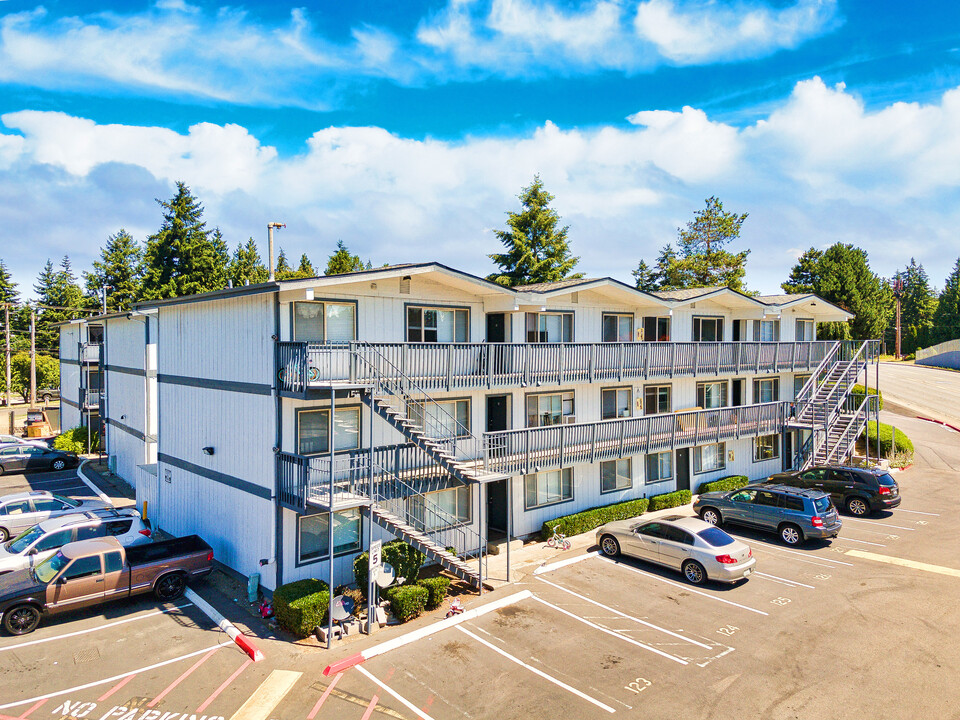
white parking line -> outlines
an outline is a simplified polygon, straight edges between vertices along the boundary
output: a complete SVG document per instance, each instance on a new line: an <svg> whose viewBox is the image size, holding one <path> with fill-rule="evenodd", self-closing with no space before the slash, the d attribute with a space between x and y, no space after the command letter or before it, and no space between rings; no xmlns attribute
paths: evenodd
<svg viewBox="0 0 960 720"><path fill-rule="evenodd" d="M430 716L407 700L400 695L377 678L364 668L358 665L356 669L365 676L401 703L410 710L415 713L416 717L425 720L433 720Z"/></svg>
<svg viewBox="0 0 960 720"><path fill-rule="evenodd" d="M758 571L753 574L767 579L791 586L798 586L815 589L815 586L788 579L783 578Z"/></svg>
<svg viewBox="0 0 960 720"><path fill-rule="evenodd" d="M637 623L708 650L714 649L713 646L708 645L663 628L610 607L602 604L592 599L544 579L538 577L537 579L549 585L574 596L623 618L631 620Z"/></svg>
<svg viewBox="0 0 960 720"><path fill-rule="evenodd" d="M860 523L874 526L875 527L885 527L899 529L901 530L914 531L918 528L913 528L866 520L861 520L854 518L845 518L843 523L850 522Z"/></svg>
<svg viewBox="0 0 960 720"><path fill-rule="evenodd" d="M544 564L540 566L533 571L533 575L539 575L548 572L586 560L599 555L601 551L593 551L586 554L548 564Z"/></svg>
<svg viewBox="0 0 960 720"><path fill-rule="evenodd" d="M907 512L905 513L919 514L937 517L941 514L935 513L925 512L905 509L901 508L897 508L897 513Z"/></svg>
<svg viewBox="0 0 960 720"><path fill-rule="evenodd" d="M473 633L461 626L457 626L457 630L465 634L514 663L529 670L535 674L610 713L614 713L615 709L565 683L558 679L526 663Z"/></svg>
<svg viewBox="0 0 960 720"><path fill-rule="evenodd" d="M0 647L0 652L12 650L17 650L24 647L88 634L112 627L144 619L158 615L170 613L176 610L192 606L192 603L185 603L185 604L162 610L155 611L145 614L95 626L95 627L46 638L31 640L14 644L4 647Z"/></svg>
<svg viewBox="0 0 960 720"><path fill-rule="evenodd" d="M688 665L687 661L641 642L622 634L601 626L534 595L533 599L588 626L607 634L616 637L636 646L652 652L666 658L683 665Z"/></svg>
<svg viewBox="0 0 960 720"><path fill-rule="evenodd" d="M869 541L865 541L843 536L845 537L838 537L835 541L844 542L853 542L875 546L881 547L885 547L885 544L877 543Z"/></svg>
<svg viewBox="0 0 960 720"><path fill-rule="evenodd" d="M745 610L766 616L770 614L766 612L715 596L695 589L689 586L673 582L665 579L657 575L627 565L620 561L602 556L606 560L627 570L669 585L681 588L688 592L700 595L713 600L738 607Z"/></svg>
<svg viewBox="0 0 960 720"><path fill-rule="evenodd" d="M953 568L877 554L869 552L856 550L850 550L848 554L859 557L889 564L941 574L960 578L960 569Z"/></svg>
<svg viewBox="0 0 960 720"><path fill-rule="evenodd" d="M750 546L755 550L761 547L763 551L769 551L775 553L787 553L797 556L797 561L824 567L836 568L833 563L852 566L853 564L829 559L822 559L815 555L816 560L810 559L803 553L789 550L771 545L767 543L750 538L746 538L742 536L734 535L728 531L732 536L745 542L749 542L754 543Z"/></svg>

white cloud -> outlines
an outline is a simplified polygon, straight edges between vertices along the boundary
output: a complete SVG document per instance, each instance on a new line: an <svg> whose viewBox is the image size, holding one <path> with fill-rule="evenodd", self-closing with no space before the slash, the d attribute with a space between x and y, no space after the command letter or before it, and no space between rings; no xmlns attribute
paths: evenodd
<svg viewBox="0 0 960 720"><path fill-rule="evenodd" d="M305 252L320 263L339 238L374 263L434 259L484 275L492 269L485 255L497 249L490 227L503 227L504 213L517 208L516 195L538 172L555 198L554 206L571 229L572 249L588 274L611 274L626 281L639 258L652 259L709 195L718 195L729 210L750 213L740 247L751 248L747 283L770 292L784 279L798 249L844 241L866 247L878 271L889 274L910 255L927 263L936 283L936 261L957 250L955 229L960 220L960 88L927 105L894 104L871 113L843 87L828 88L817 78L798 83L793 94L763 120L743 130L712 120L704 111L687 107L680 112L640 111L630 117L631 126L567 130L549 122L534 132L511 137L466 137L456 141L405 138L376 127L330 127L314 132L298 155L281 156L241 126L201 124L182 134L162 128L104 125L59 113L23 112L2 116L8 134L0 133L0 228L17 228L18 243L2 243L4 257L25 284L32 282L37 258L69 251L80 268L87 265L106 236L124 225L141 238L158 227L161 218L151 199L169 196L174 180L185 180L206 205L208 222L222 227L231 243L262 235L266 221L279 220L289 224L279 240L291 258Z"/></svg>

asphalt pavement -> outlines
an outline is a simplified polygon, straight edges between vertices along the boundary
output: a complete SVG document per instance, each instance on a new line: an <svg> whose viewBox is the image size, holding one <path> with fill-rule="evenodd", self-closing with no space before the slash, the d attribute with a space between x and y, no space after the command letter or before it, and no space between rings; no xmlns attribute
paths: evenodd
<svg viewBox="0 0 960 720"><path fill-rule="evenodd" d="M880 362L879 384L885 403L893 403L911 414L938 420L960 428L960 372L911 364ZM875 370L871 367L869 382L872 387L875 383Z"/></svg>

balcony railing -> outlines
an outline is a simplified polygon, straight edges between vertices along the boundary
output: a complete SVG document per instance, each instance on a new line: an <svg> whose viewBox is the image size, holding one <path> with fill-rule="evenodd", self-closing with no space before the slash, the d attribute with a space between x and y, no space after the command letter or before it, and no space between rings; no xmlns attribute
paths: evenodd
<svg viewBox="0 0 960 720"><path fill-rule="evenodd" d="M85 388L81 388L81 404L84 410L95 410L100 407L102 391L100 390L93 390Z"/></svg>
<svg viewBox="0 0 960 720"><path fill-rule="evenodd" d="M374 380L372 368L395 368L402 376L416 382L423 390L454 390L636 380L749 373L806 372L815 369L834 345L834 341L802 342L741 342L697 343L689 342L529 344L525 343L361 343L328 344L295 342L277 342L277 373L281 392L302 393L311 386L331 381L366 382Z"/></svg>
<svg viewBox="0 0 960 720"><path fill-rule="evenodd" d="M79 350L79 355L81 363L99 363L101 358L101 344L97 343L81 343Z"/></svg>
<svg viewBox="0 0 960 720"><path fill-rule="evenodd" d="M487 470L512 475L523 474L567 467L573 464L595 462L643 453L650 453L781 432L790 411L790 402L774 402L762 404L626 418L574 424L512 430L484 434Z"/></svg>

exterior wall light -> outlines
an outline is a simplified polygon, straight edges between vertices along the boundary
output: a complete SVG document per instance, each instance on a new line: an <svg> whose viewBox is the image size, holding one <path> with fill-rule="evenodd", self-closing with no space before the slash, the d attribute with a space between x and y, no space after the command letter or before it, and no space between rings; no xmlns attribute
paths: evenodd
<svg viewBox="0 0 960 720"><path fill-rule="evenodd" d="M215 454L215 448L211 446L207 446L202 448L202 452L207 455L211 456Z"/></svg>

